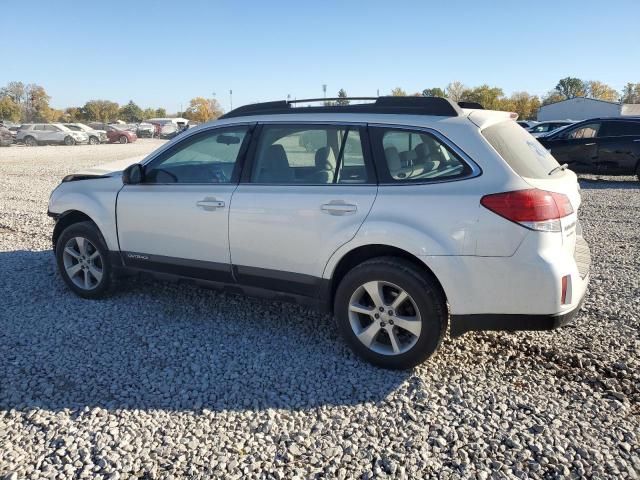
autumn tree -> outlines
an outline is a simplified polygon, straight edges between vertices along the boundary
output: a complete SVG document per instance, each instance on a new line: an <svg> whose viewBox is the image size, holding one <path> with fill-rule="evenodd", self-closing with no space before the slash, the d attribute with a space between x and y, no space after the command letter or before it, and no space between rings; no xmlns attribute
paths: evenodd
<svg viewBox="0 0 640 480"><path fill-rule="evenodd" d="M550 91L544 96L542 100L542 104L543 106L555 103L562 101L567 99L562 95L562 94L555 90L551 90L553 91Z"/></svg>
<svg viewBox="0 0 640 480"><path fill-rule="evenodd" d="M48 122L53 120L54 114L49 105L50 97L46 92L44 88L35 84L30 84L25 87L25 102L24 117L27 122Z"/></svg>
<svg viewBox="0 0 640 480"><path fill-rule="evenodd" d="M341 88L338 92L338 98L339 98L336 102L337 105L346 106L344 105L349 105L350 101L346 98L348 97L347 92L343 89Z"/></svg>
<svg viewBox="0 0 640 480"><path fill-rule="evenodd" d="M446 90L446 96L453 101L457 102L462 100L462 95L466 88L462 82L457 81L453 81L447 85Z"/></svg>
<svg viewBox="0 0 640 480"><path fill-rule="evenodd" d="M433 87L435 88L427 88L422 91L421 95L427 97L445 97L446 95L443 89L442 89L438 87Z"/></svg>
<svg viewBox="0 0 640 480"><path fill-rule="evenodd" d="M202 97L197 97L190 100L190 104L184 114L187 119L201 123L203 123L217 118L223 114L223 111L220 105L216 99L209 99Z"/></svg>
<svg viewBox="0 0 640 480"><path fill-rule="evenodd" d="M5 120L14 122L18 122L21 118L22 111L21 106L17 103L9 96L0 96L0 120Z"/></svg>
<svg viewBox="0 0 640 480"><path fill-rule="evenodd" d="M482 86L466 89L462 92L461 97L458 101L462 101L475 102L481 104L485 109L498 110L501 108L501 100L504 94L502 89L498 87L491 87L486 84L480 85Z"/></svg>
<svg viewBox="0 0 640 480"><path fill-rule="evenodd" d="M84 118L90 121L98 121L107 123L116 120L118 117L119 111L119 107L118 103L105 100L93 100L86 102L82 109Z"/></svg>
<svg viewBox="0 0 640 480"><path fill-rule="evenodd" d="M139 122L143 119L143 112L141 108L131 100L127 104L120 107L119 112L119 117L126 122L130 123L134 123Z"/></svg>
<svg viewBox="0 0 640 480"><path fill-rule="evenodd" d="M591 98L608 101L614 102L618 101L619 97L619 93L613 88L605 83L595 80L584 82L586 96Z"/></svg>
<svg viewBox="0 0 640 480"><path fill-rule="evenodd" d="M585 83L581 80L577 78L571 77L565 77L559 81L555 88L555 89L564 99L568 99L585 96L586 92Z"/></svg>
<svg viewBox="0 0 640 480"><path fill-rule="evenodd" d="M407 96L407 94L405 90L404 91L401 87L397 87L391 90L391 96Z"/></svg>

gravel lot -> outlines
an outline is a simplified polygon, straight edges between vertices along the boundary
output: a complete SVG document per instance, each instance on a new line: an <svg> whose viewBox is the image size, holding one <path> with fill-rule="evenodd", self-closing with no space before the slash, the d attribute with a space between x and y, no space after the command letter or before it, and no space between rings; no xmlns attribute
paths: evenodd
<svg viewBox="0 0 640 480"><path fill-rule="evenodd" d="M84 167L146 153L162 142L142 139L134 144L66 147L0 148L0 478L35 478L359 478L638 478L640 474L640 182L632 178L583 179L581 219L593 253L592 280L586 303L576 325L550 333L470 333L456 340L447 339L438 355L412 372L381 371L356 359L338 337L330 318L296 306L231 296L189 286L131 279L111 298L101 301L86 301L72 295L57 276L50 248L52 223L46 215L48 195L64 175Z"/></svg>

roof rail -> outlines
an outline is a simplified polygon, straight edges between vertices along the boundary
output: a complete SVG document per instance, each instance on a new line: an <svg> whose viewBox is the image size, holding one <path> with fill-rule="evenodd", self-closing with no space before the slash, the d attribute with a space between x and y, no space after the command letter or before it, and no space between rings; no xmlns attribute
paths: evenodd
<svg viewBox="0 0 640 480"><path fill-rule="evenodd" d="M307 113L367 113L400 114L443 116L449 117L463 115L460 107L449 99L437 97L403 97L385 96L383 97L317 98L288 101L284 100L251 104L236 108L220 117L222 119L245 116L256 115L290 114ZM293 104L321 102L346 101L375 100L370 103L339 105L306 106L293 108Z"/></svg>
<svg viewBox="0 0 640 480"><path fill-rule="evenodd" d="M457 103L460 108L471 109L484 109L483 105L477 102L461 101Z"/></svg>

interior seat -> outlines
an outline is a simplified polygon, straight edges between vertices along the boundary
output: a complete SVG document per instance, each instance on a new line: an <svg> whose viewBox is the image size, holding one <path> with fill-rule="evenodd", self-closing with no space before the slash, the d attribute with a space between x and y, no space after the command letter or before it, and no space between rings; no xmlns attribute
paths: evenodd
<svg viewBox="0 0 640 480"><path fill-rule="evenodd" d="M294 173L289 164L287 155L282 145L276 144L268 147L261 162L261 167L258 172L256 183L292 183L294 180Z"/></svg>
<svg viewBox="0 0 640 480"><path fill-rule="evenodd" d="M414 161L414 164L421 167L425 172L429 172L437 168L439 162L436 161L434 157L431 153L430 147L425 143L419 143L414 149L416 157Z"/></svg>
<svg viewBox="0 0 640 480"><path fill-rule="evenodd" d="M335 174L336 164L336 159L332 148L327 146L328 147L322 147L317 150L315 154L315 165L316 169L307 179L308 182L315 184L323 184L332 183Z"/></svg>

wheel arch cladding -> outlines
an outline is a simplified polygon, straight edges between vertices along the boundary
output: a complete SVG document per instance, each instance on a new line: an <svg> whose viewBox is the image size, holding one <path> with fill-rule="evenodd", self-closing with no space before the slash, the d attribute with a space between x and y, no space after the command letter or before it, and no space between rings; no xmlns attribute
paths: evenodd
<svg viewBox="0 0 640 480"><path fill-rule="evenodd" d="M447 297L446 293L441 283L435 274L424 262L414 255L400 248L381 244L371 244L359 246L346 253L337 263L331 274L330 279L328 305L331 312L333 312L333 303L338 286L346 274L354 267L372 258L385 257L392 257L401 258L411 263L427 276L434 280L435 284L439 287L441 293L446 301Z"/></svg>
<svg viewBox="0 0 640 480"><path fill-rule="evenodd" d="M78 210L69 210L60 215L54 227L52 238L53 249L55 250L58 239L64 230L71 225L82 222L88 221L94 224L104 239L104 235L98 224L88 215Z"/></svg>

